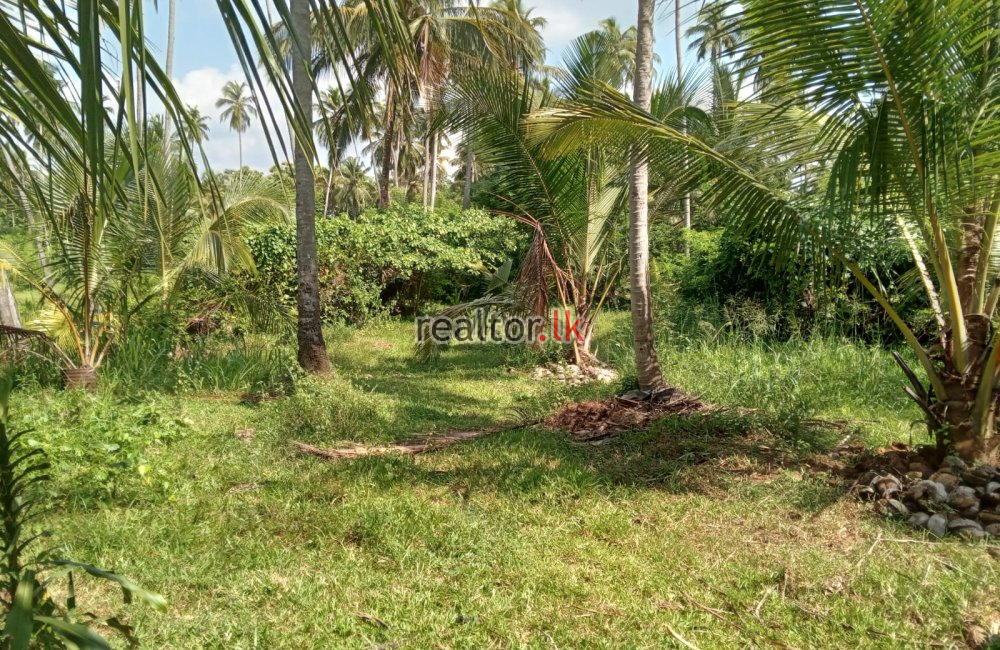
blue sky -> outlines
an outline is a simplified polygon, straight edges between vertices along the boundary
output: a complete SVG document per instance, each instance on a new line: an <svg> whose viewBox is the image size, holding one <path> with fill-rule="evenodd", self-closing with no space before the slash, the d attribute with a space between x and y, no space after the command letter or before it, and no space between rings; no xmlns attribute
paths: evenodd
<svg viewBox="0 0 1000 650"><path fill-rule="evenodd" d="M237 137L218 121L218 110L213 106L227 80L244 80L242 72L214 0L178 0L174 70L175 82L184 101L197 107L209 117L212 128L206 150L213 167L219 169L238 166ZM543 32L548 50L548 60L558 64L563 50L573 38L597 27L600 20L613 15L623 27L634 24L637 11L636 0L612 3L600 0L526 0L525 5L535 7L535 14L546 18L549 22ZM657 6L657 19L654 29L656 41L655 48L662 61L664 70L671 68L674 60L673 1L661 2ZM167 16L167 1L160 0L158 11L153 8L152 2L147 2L146 27L154 52L162 58L165 52ZM244 160L247 165L261 169L271 167L271 155L258 124L243 135ZM683 0L682 13L686 28L700 3ZM693 58L686 52L686 66Z"/></svg>

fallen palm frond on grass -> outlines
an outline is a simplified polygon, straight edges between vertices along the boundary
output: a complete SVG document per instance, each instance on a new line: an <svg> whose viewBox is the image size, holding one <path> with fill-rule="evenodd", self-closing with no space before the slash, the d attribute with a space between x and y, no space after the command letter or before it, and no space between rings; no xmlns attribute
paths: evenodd
<svg viewBox="0 0 1000 650"><path fill-rule="evenodd" d="M542 424L549 429L565 429L570 431L578 442L601 444L621 432L644 428L654 420L665 415L681 415L719 409L676 389L668 389L650 399L634 400L623 397L613 397L600 401L592 400L568 404L546 420L522 421L488 429L424 435L413 439L382 445L369 445L350 443L334 448L323 448L296 441L291 442L300 452L332 460L386 455L396 453L415 455L441 448L455 443L479 438L510 429Z"/></svg>
<svg viewBox="0 0 1000 650"><path fill-rule="evenodd" d="M333 460L385 455L396 453L415 455L442 448L455 443L476 439L506 430L541 425L550 430L565 430L571 434L574 442L593 445L602 445L624 432L644 429L660 417L728 412L753 413L754 409L739 409L712 404L675 388L669 388L654 395L631 400L628 393L624 396L614 396L601 400L591 400L569 403L548 418L533 420L527 419L488 429L430 434L383 445L368 445L357 443L346 443L341 447L323 448L292 440L292 445L302 453ZM803 424L838 429L847 423L818 420L807 420Z"/></svg>
<svg viewBox="0 0 1000 650"><path fill-rule="evenodd" d="M407 441L402 441L385 445L367 445L351 443L342 447L332 448L323 448L295 441L291 444L302 453L316 456L330 460L334 460L374 456L380 456L396 453L415 455L450 445L455 443L479 438L506 430L512 427L504 427L483 430L463 431L454 432L437 435L430 435Z"/></svg>

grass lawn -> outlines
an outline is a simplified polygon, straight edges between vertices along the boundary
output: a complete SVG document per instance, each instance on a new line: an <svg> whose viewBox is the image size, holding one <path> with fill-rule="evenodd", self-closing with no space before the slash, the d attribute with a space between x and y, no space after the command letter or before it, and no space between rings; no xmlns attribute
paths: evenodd
<svg viewBox="0 0 1000 650"><path fill-rule="evenodd" d="M89 583L77 586L85 608L127 613L147 648L279 648L696 647L704 649L759 647L836 648L961 647L968 623L987 625L1000 606L997 566L988 545L926 539L874 516L804 464L811 454L836 444L846 433L808 429L800 421L814 417L851 420L850 431L873 446L922 434L887 352L831 341L780 344L674 342L660 351L671 381L714 402L760 409L748 415L719 414L660 420L650 431L625 434L604 447L575 446L565 434L518 428L415 458L387 457L334 462L295 455L290 439L328 446L342 440L382 442L416 432L490 426L549 412L565 401L615 393L622 385L572 387L530 378L533 359L522 351L498 347L455 348L429 364L413 359L411 324L394 323L337 332L330 343L336 377L302 382L295 396L252 404L239 403L239 393L151 395L122 399L21 391L13 402L24 424L62 432L45 440L55 454L86 434L90 444L104 444L95 419L119 408L115 435L139 445L141 470L105 475L63 453L54 489L64 495L89 485L82 498L62 499L48 521L66 556L116 570L168 598L167 615L120 603L111 587ZM612 314L598 345L602 356L628 368L627 315ZM254 429L249 441L234 435L235 429Z"/></svg>

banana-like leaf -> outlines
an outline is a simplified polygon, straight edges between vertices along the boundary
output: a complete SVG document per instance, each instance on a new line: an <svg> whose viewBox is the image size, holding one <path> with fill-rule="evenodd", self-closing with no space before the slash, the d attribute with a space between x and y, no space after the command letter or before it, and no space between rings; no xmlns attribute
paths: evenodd
<svg viewBox="0 0 1000 650"><path fill-rule="evenodd" d="M146 603L161 612L165 612L167 608L166 600L160 595L144 589L127 578L117 574L103 570L90 564L64 560L57 560L52 563L63 567L80 569L93 576L117 583L122 590L125 602L130 603L134 597Z"/></svg>
<svg viewBox="0 0 1000 650"><path fill-rule="evenodd" d="M48 627L56 634L64 639L68 644L80 650L111 650L112 646L101 636L95 631L86 625L78 623L72 623L61 619L48 616L34 616L35 623Z"/></svg>
<svg viewBox="0 0 1000 650"><path fill-rule="evenodd" d="M5 634L10 640L12 650L25 650L29 648L34 631L34 612L35 576L33 571L27 570L20 578L5 624L4 630Z"/></svg>

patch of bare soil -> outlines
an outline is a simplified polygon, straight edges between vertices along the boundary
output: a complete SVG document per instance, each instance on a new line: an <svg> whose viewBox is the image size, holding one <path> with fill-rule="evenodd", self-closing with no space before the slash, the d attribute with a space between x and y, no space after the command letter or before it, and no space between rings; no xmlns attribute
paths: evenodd
<svg viewBox="0 0 1000 650"><path fill-rule="evenodd" d="M568 404L544 421L545 426L554 430L568 430L576 441L599 444L622 432L644 428L657 419L667 415L682 415L701 412L717 408L677 389L669 388L645 399L630 399L628 395L600 400L592 400Z"/></svg>

